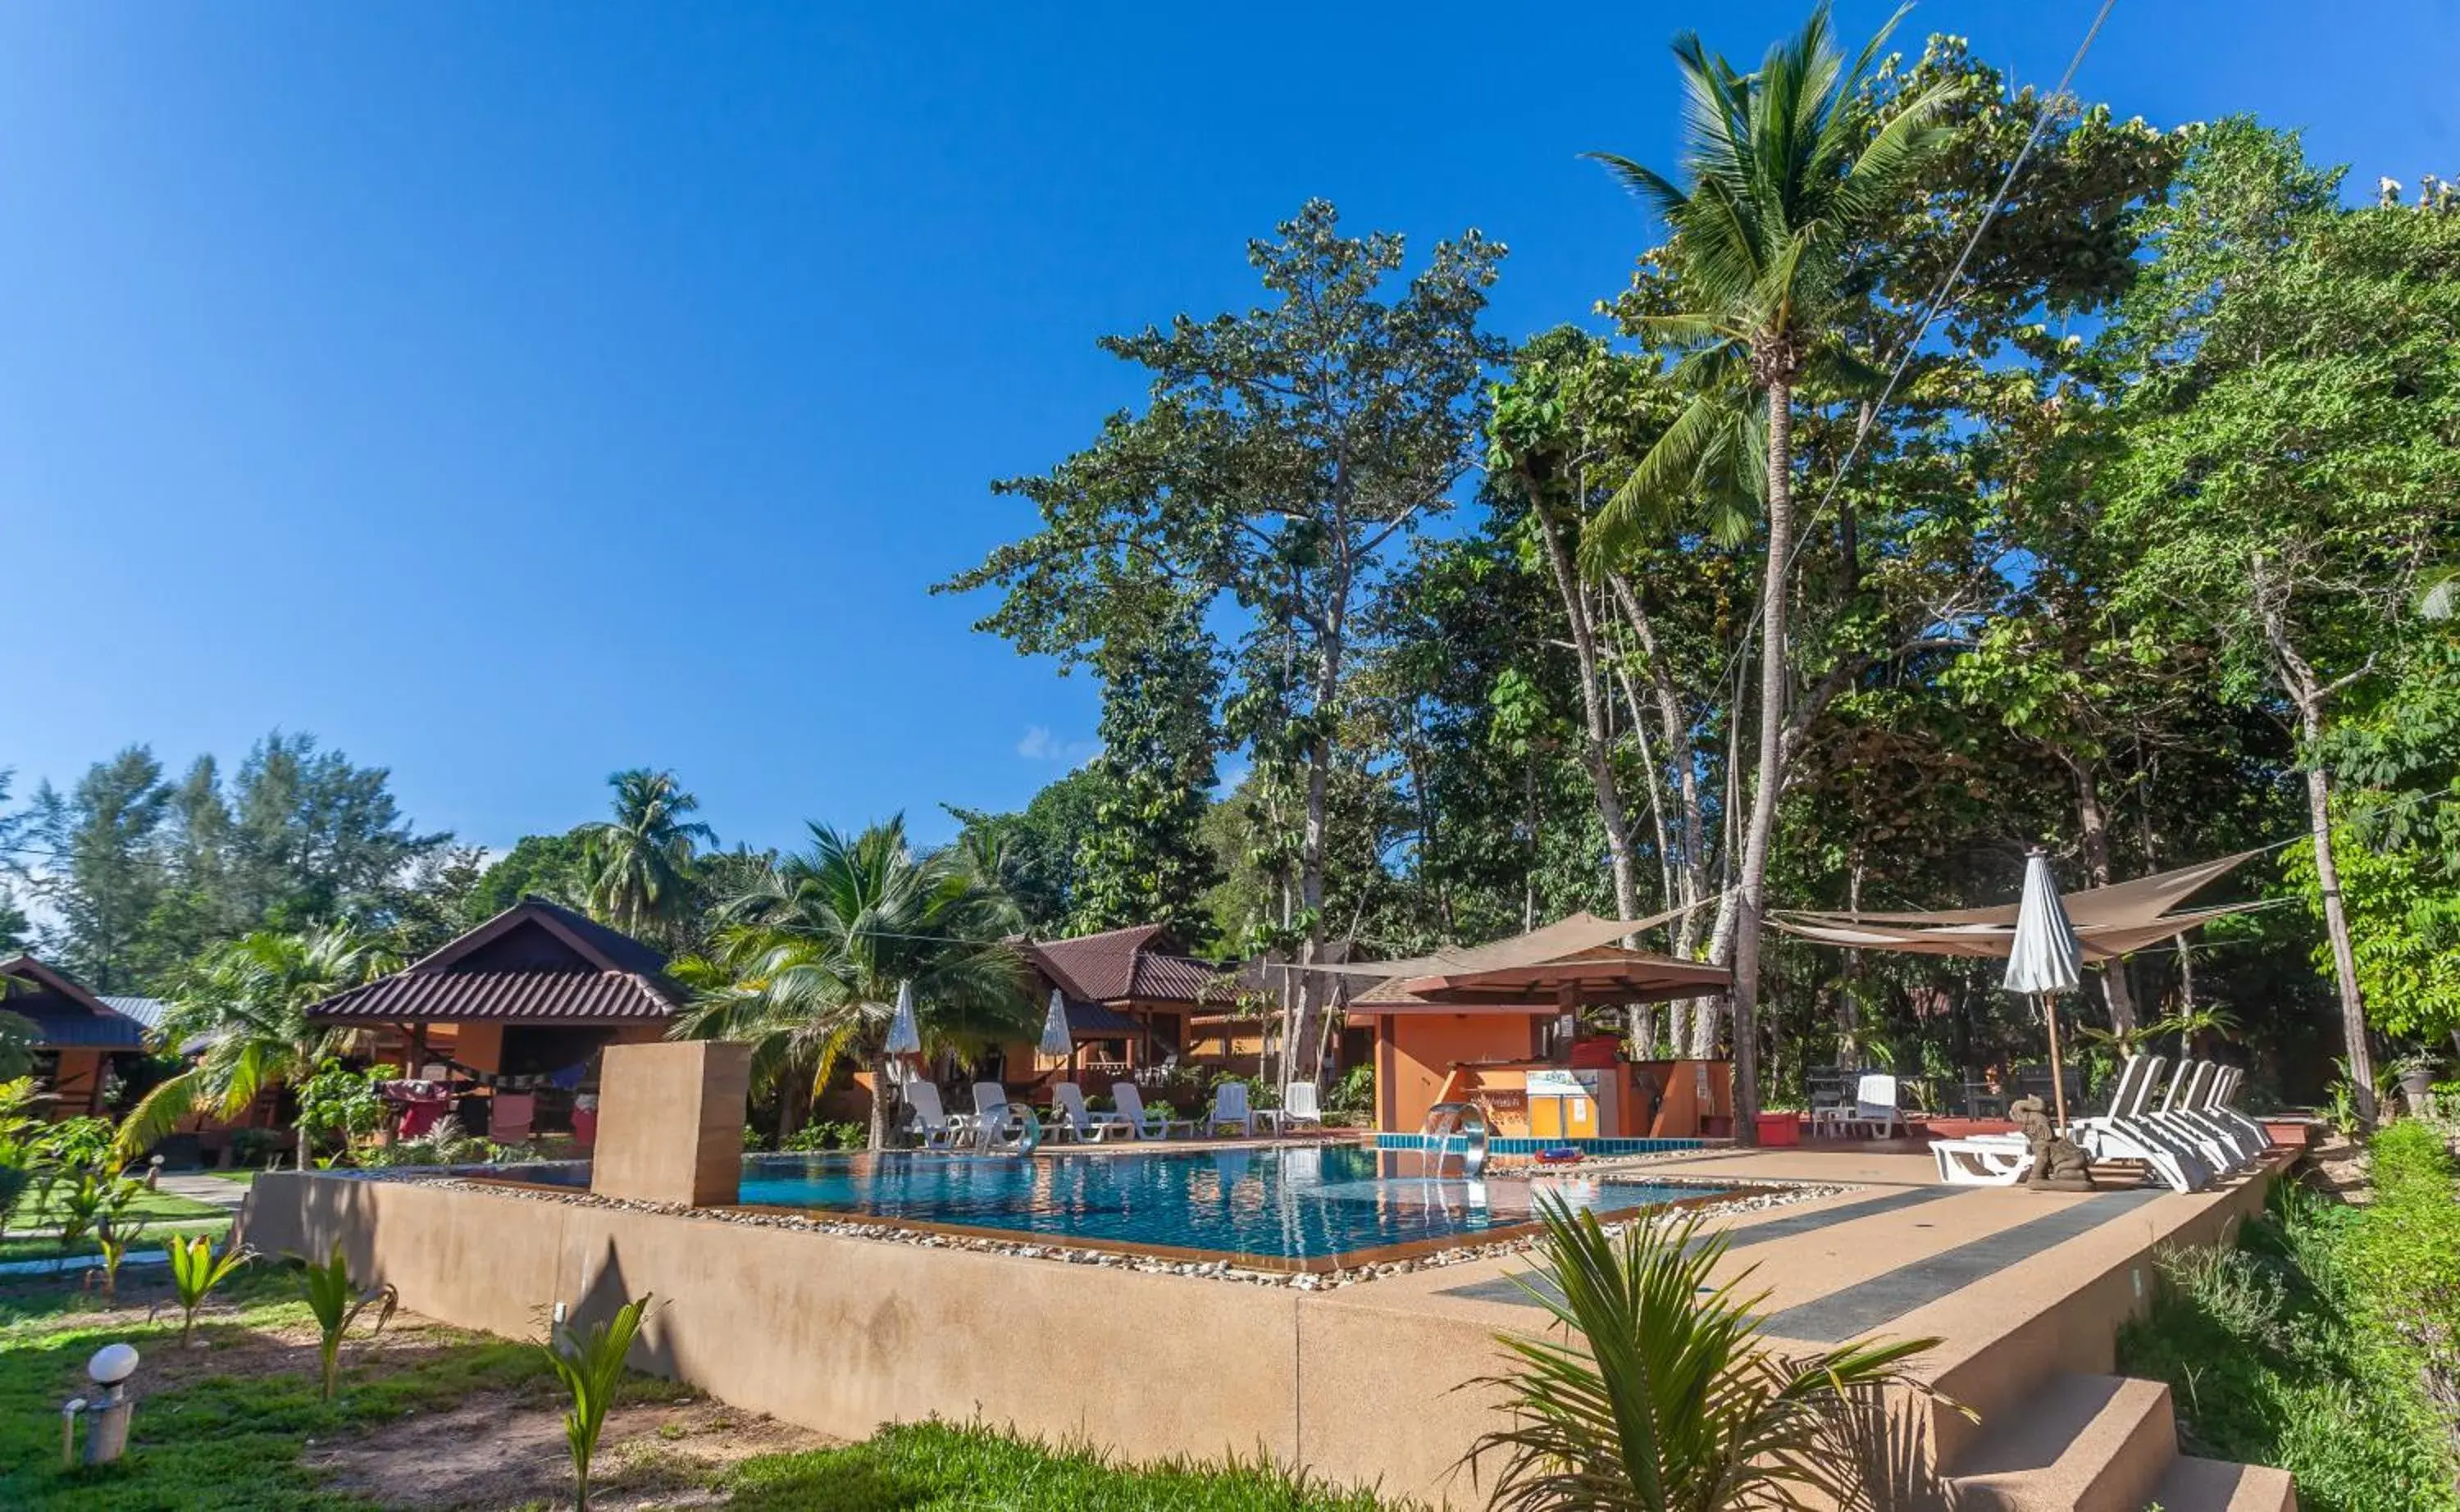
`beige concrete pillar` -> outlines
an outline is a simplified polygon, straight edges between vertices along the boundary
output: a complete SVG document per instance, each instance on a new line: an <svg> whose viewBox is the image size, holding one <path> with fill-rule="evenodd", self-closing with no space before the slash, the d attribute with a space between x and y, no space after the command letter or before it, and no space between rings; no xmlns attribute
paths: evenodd
<svg viewBox="0 0 2460 1512"><path fill-rule="evenodd" d="M751 1051L746 1045L713 1041L671 1041L608 1046L602 1052L598 1135L593 1153L592 1192L612 1198L703 1206L732 1204L738 1198Z"/></svg>

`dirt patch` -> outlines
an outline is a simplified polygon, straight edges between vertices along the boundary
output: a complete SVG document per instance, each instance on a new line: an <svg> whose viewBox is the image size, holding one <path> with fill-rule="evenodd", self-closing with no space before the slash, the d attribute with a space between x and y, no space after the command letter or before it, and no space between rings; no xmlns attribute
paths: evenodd
<svg viewBox="0 0 2460 1512"><path fill-rule="evenodd" d="M326 1486L400 1507L493 1509L568 1504L572 1478L560 1407L535 1397L489 1393L444 1412L414 1415L346 1441L311 1447L302 1462L326 1476ZM704 1399L682 1403L618 1407L608 1416L595 1469L592 1505L612 1512L718 1505L723 1499L710 1485L726 1467L748 1457L822 1447L829 1438Z"/></svg>
<svg viewBox="0 0 2460 1512"><path fill-rule="evenodd" d="M2310 1148L2296 1169L2296 1179L2306 1187L2354 1204L2366 1204L2372 1198L2370 1168L2363 1146L2327 1129L2320 1142Z"/></svg>

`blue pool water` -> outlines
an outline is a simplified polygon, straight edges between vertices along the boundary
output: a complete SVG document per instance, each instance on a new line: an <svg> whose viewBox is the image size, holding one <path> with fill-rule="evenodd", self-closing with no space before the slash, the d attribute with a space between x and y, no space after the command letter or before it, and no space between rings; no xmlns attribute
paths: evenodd
<svg viewBox="0 0 2460 1512"><path fill-rule="evenodd" d="M1531 1222L1533 1184L1524 1179L1429 1180L1420 1155L1344 1145L1153 1151L1123 1154L1067 1153L1031 1159L910 1153L753 1157L745 1161L740 1202L911 1220L1060 1240L1156 1245L1220 1254L1304 1261L1405 1243L1475 1235ZM1702 1187L1549 1176L1536 1185L1604 1215L1707 1194Z"/></svg>

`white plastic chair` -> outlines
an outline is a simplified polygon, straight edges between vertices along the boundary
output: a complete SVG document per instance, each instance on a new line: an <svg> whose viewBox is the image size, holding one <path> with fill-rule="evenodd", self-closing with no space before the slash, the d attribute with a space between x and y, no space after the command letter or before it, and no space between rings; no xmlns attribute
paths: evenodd
<svg viewBox="0 0 2460 1512"><path fill-rule="evenodd" d="M1115 1112L1094 1113L1089 1110L1080 1087L1073 1082L1059 1082L1052 1087L1053 1109L1059 1116L1058 1128L1070 1139L1101 1142L1113 1132L1124 1131L1133 1139L1135 1127L1128 1118Z"/></svg>
<svg viewBox="0 0 2460 1512"><path fill-rule="evenodd" d="M1284 1085L1282 1106L1271 1118L1272 1127L1283 1134L1297 1127L1310 1127L1320 1130L1325 1126L1318 1085L1308 1081L1297 1081Z"/></svg>
<svg viewBox="0 0 2460 1512"><path fill-rule="evenodd" d="M1252 1137L1257 1117L1249 1104L1244 1082L1225 1081L1216 1085L1213 1107L1204 1123L1205 1132L1210 1136L1225 1125L1237 1125L1242 1137Z"/></svg>
<svg viewBox="0 0 2460 1512"><path fill-rule="evenodd" d="M974 1117L945 1113L937 1086L929 1081L918 1078L907 1082L900 1089L902 1099L914 1115L926 1148L949 1148L958 1137L971 1133L975 1127Z"/></svg>
<svg viewBox="0 0 2460 1512"><path fill-rule="evenodd" d="M1906 1132L1898 1103L1898 1084L1896 1075L1884 1074L1869 1074L1861 1076L1857 1084L1856 1105L1851 1121L1854 1125L1870 1130L1872 1139L1882 1139Z"/></svg>
<svg viewBox="0 0 2460 1512"><path fill-rule="evenodd" d="M1173 1119L1144 1108L1137 1089L1134 1083L1122 1081L1113 1084L1113 1101L1118 1113L1127 1123L1133 1137L1139 1139L1169 1139L1174 1131L1183 1129L1192 1133L1195 1127L1193 1120Z"/></svg>

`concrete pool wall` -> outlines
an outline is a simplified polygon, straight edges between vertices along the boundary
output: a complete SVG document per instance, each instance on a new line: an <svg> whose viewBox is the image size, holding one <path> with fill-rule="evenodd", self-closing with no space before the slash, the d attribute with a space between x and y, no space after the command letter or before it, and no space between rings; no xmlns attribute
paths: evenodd
<svg viewBox="0 0 2460 1512"><path fill-rule="evenodd" d="M852 1237L468 1188L287 1172L259 1178L243 1223L245 1241L263 1253L324 1254L340 1242L356 1276L393 1283L405 1308L444 1322L513 1337L541 1337L553 1301L597 1310L647 1291L659 1299L639 1363L742 1407L855 1440L888 1421L973 1417L1054 1440L1085 1440L1133 1458L1264 1456L1338 1480L1379 1483L1387 1492L1439 1500L1458 1456L1497 1420L1491 1395L1458 1386L1497 1364L1490 1324L1359 1306L1354 1296ZM1463 1480L1449 1495L1473 1501Z"/></svg>

